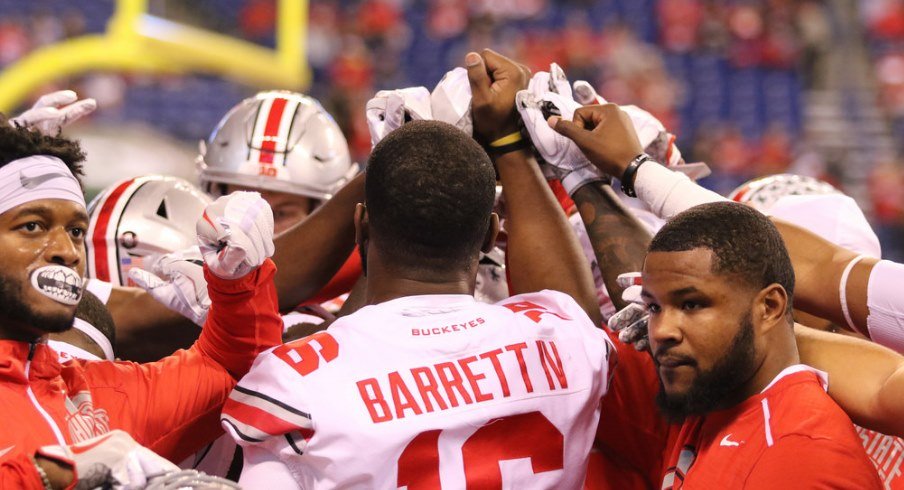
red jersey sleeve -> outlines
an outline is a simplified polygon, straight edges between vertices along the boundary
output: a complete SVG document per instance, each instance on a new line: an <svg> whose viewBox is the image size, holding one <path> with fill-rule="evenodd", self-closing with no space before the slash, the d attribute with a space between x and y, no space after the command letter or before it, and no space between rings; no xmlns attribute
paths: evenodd
<svg viewBox="0 0 904 490"><path fill-rule="evenodd" d="M26 490L43 490L44 486L31 458L24 454L9 458L3 461L0 465L0 488L12 488Z"/></svg>
<svg viewBox="0 0 904 490"><path fill-rule="evenodd" d="M616 348L618 361L607 393L601 401L600 420L595 441L596 448L618 465L629 468L646 479L647 488L659 488L664 454L670 439L678 433L659 413L655 403L655 396L659 389L658 377L649 354L645 352L640 352L618 340L617 335L605 329Z"/></svg>
<svg viewBox="0 0 904 490"><path fill-rule="evenodd" d="M142 364L127 362L85 362L85 373L97 406L109 412L110 429L121 429L130 433L138 442L170 460L178 461L193 453L222 433L219 424L219 413L237 379L246 374L259 353L280 343L282 328L273 278L276 268L270 260L242 279L227 281L206 272L212 305L200 338L190 349L179 351L157 362Z"/></svg>
<svg viewBox="0 0 904 490"><path fill-rule="evenodd" d="M829 439L814 438L798 434L791 434L778 439L773 446L765 450L754 466L746 481L744 488L750 490L784 488L843 488L878 489L883 488L875 468L865 457L857 458L843 445Z"/></svg>

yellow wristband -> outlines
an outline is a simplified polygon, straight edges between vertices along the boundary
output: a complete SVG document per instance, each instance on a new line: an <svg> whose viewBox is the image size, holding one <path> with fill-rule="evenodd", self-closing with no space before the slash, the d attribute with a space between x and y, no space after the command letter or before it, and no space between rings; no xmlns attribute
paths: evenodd
<svg viewBox="0 0 904 490"><path fill-rule="evenodd" d="M494 141L489 144L490 147L500 147L504 146L518 142L522 140L522 136L520 132L521 131L517 131L502 137Z"/></svg>

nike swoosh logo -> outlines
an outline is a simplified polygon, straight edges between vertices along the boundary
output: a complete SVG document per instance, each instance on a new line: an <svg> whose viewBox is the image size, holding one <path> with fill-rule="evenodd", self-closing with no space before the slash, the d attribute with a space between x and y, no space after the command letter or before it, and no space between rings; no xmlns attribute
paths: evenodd
<svg viewBox="0 0 904 490"><path fill-rule="evenodd" d="M19 176L20 180L20 184L26 189L33 189L42 184L50 180L58 178L65 178L69 175L62 173L53 173L43 174L32 177L26 177L21 171Z"/></svg>
<svg viewBox="0 0 904 490"><path fill-rule="evenodd" d="M720 446L732 447L736 447L740 445L740 443L738 442L732 441L728 439L731 437L731 434L724 436L720 443Z"/></svg>
<svg viewBox="0 0 904 490"><path fill-rule="evenodd" d="M0 451L0 458L1 458L14 449L15 445L13 445L1 450Z"/></svg>

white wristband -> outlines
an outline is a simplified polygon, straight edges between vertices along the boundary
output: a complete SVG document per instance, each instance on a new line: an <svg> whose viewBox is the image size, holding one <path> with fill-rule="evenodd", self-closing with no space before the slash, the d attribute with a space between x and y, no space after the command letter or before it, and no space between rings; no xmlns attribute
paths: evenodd
<svg viewBox="0 0 904 490"><path fill-rule="evenodd" d="M566 192L571 196L580 188L592 182L607 181L607 177L601 174L592 167L588 166L574 169L561 179L562 185Z"/></svg>
<svg viewBox="0 0 904 490"><path fill-rule="evenodd" d="M637 171L634 186L638 199L647 204L652 212L663 219L669 219L675 215L700 204L723 201L730 202L729 200L700 186L681 173L672 171L655 162L649 161L640 167Z"/></svg>
<svg viewBox="0 0 904 490"><path fill-rule="evenodd" d="M854 266L866 256L861 254L850 261L846 266L842 274L839 286L839 295L841 308L848 327L854 332L863 333L862 331L855 326L850 314L847 303L846 292L846 287L850 272Z"/></svg>

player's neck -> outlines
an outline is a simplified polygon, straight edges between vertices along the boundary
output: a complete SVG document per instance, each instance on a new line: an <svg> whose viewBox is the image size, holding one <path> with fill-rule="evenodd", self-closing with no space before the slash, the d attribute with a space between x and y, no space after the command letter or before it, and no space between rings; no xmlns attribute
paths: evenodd
<svg viewBox="0 0 904 490"><path fill-rule="evenodd" d="M39 343L47 336L47 332L40 331L32 327L8 320L0 321L0 340L10 340L31 343Z"/></svg>
<svg viewBox="0 0 904 490"><path fill-rule="evenodd" d="M765 355L757 371L744 388L745 393L742 399L746 399L761 392L785 369L800 362L797 346L793 334L787 335L783 332L775 332L766 347Z"/></svg>
<svg viewBox="0 0 904 490"><path fill-rule="evenodd" d="M365 296L367 304L376 304L407 296L450 294L458 294L473 295L475 282L474 275L466 271L459 271L442 274L410 270L394 267L388 267L377 260L368 260L367 290Z"/></svg>

